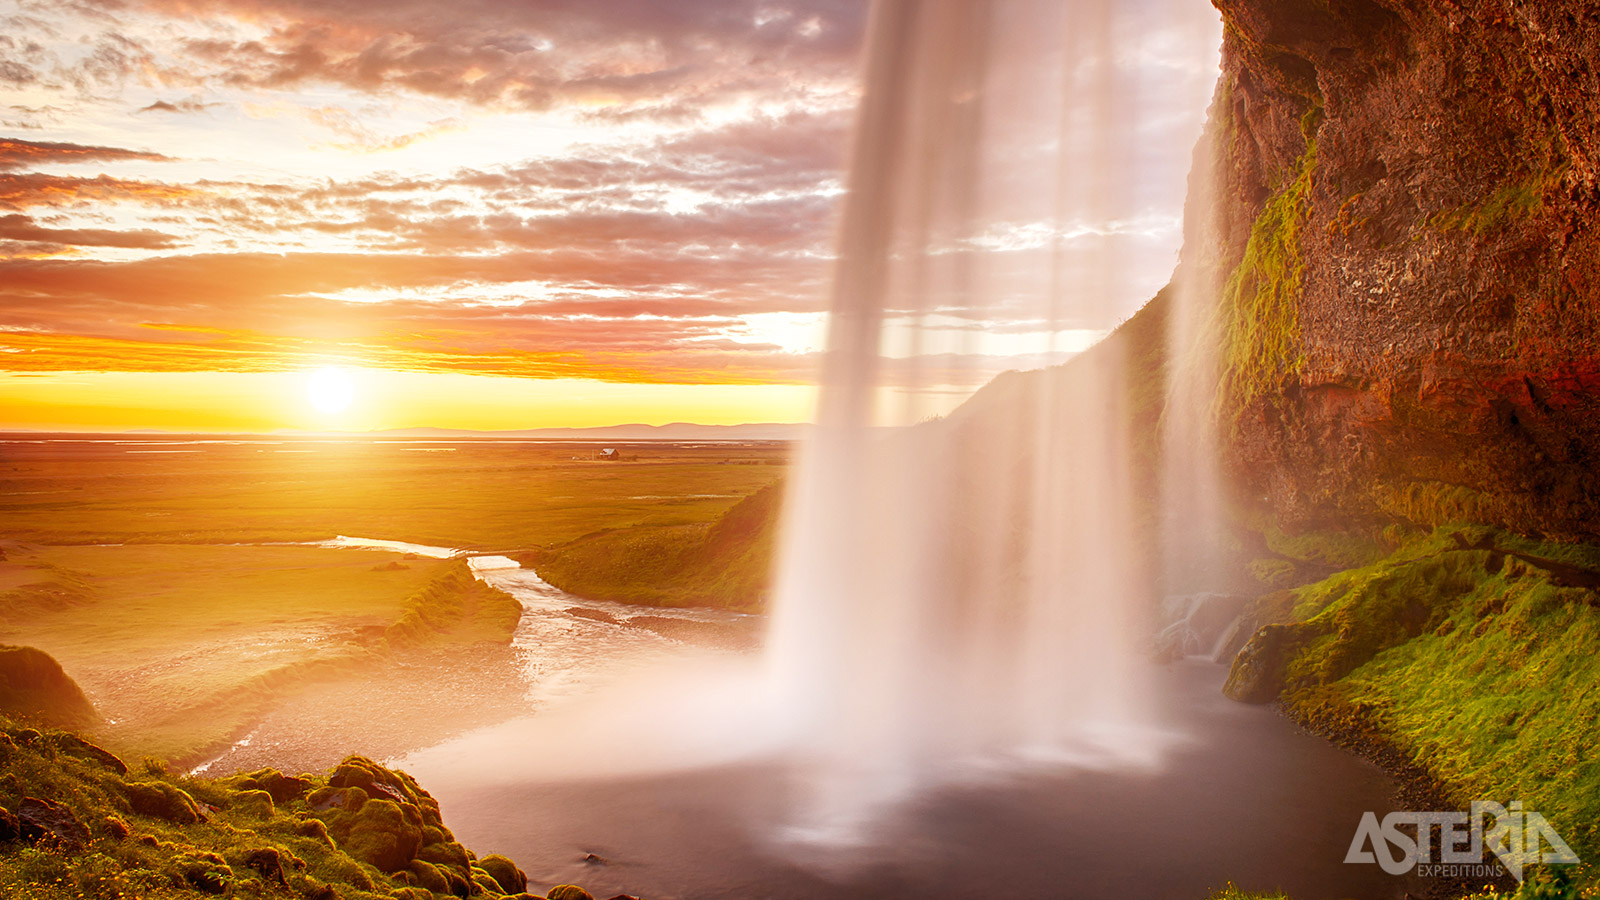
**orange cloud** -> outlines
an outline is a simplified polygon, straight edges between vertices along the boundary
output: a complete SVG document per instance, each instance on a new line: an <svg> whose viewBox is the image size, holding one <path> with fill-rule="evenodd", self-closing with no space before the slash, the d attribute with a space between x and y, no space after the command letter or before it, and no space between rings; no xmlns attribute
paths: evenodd
<svg viewBox="0 0 1600 900"><path fill-rule="evenodd" d="M110 147L53 142L36 142L13 138L0 138L0 170L35 168L41 164L58 163L104 162L134 160L169 160L169 157L157 153Z"/></svg>
<svg viewBox="0 0 1600 900"><path fill-rule="evenodd" d="M115 178L105 175L89 178L30 173L0 174L0 208L18 210L42 206L66 206L74 203L132 201L163 203L194 198L201 195L201 191L188 187Z"/></svg>

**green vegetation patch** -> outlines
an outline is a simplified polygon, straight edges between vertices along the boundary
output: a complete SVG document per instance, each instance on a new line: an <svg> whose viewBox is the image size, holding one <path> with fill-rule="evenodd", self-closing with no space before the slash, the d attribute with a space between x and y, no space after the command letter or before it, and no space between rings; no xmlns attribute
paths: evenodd
<svg viewBox="0 0 1600 900"><path fill-rule="evenodd" d="M588 599L668 607L703 606L745 610L763 609L768 598L783 486L770 485L742 499L711 525L638 526L595 533L526 558L545 581L562 590Z"/></svg>
<svg viewBox="0 0 1600 900"><path fill-rule="evenodd" d="M510 642L523 611L520 603L508 593L476 579L464 561L457 560L447 571L410 599L401 618L384 631L384 642L391 649L407 649L441 643L465 643L484 641L506 644Z"/></svg>
<svg viewBox="0 0 1600 900"><path fill-rule="evenodd" d="M456 840L442 820L437 802L409 776L360 757L349 757L329 775L293 777L268 769L217 780L175 776L153 761L132 770L102 750L98 756L64 750L86 743L72 733L34 730L0 718L0 896L50 900L163 900L220 896L239 898L319 898L323 900L432 900L469 896L530 898L524 873L503 856L478 857Z"/></svg>
<svg viewBox="0 0 1600 900"><path fill-rule="evenodd" d="M1224 349L1221 394L1232 407L1241 407L1266 394L1303 365L1299 331L1299 305L1303 290L1305 266L1302 250L1302 234L1310 214L1311 196L1317 164L1317 142L1309 138L1306 151L1299 161L1295 176L1267 202L1254 224L1242 260L1225 283L1220 311L1223 323Z"/></svg>
<svg viewBox="0 0 1600 900"><path fill-rule="evenodd" d="M1600 547L1542 542L1482 526L1444 526L1371 564L1346 571L1292 592L1295 623L1270 636L1281 652L1282 699L1292 715L1328 733L1368 732L1397 748L1433 775L1459 804L1475 799L1518 800L1544 814L1582 857L1600 852L1600 756L1593 752L1600 719Z"/></svg>

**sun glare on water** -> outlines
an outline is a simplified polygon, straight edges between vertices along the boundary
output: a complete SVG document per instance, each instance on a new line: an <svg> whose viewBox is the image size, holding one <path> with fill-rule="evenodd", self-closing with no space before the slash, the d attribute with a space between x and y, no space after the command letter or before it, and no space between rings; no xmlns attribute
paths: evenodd
<svg viewBox="0 0 1600 900"><path fill-rule="evenodd" d="M341 412L349 408L355 398L355 385L349 373L339 367L322 367L308 373L306 383L307 397L312 407L321 413L332 414Z"/></svg>

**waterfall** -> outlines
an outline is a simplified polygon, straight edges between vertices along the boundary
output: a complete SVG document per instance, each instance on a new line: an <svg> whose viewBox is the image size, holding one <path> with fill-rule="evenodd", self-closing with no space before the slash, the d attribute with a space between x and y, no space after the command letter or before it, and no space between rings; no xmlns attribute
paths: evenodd
<svg viewBox="0 0 1600 900"><path fill-rule="evenodd" d="M1160 562L1149 510L1160 483L1139 426L1141 395L1167 390L1160 375L1115 339L1076 356L1167 281L1182 236L1174 220L1151 211L1177 207L1216 65L1218 17L1200 0L885 0L873 8L862 105L839 244L829 339L814 436L802 450L791 477L768 658L780 708L804 765L796 827L819 839L858 840L878 812L922 788L999 765L1152 766L1159 755L1143 678ZM949 409L985 381L977 399Z"/></svg>

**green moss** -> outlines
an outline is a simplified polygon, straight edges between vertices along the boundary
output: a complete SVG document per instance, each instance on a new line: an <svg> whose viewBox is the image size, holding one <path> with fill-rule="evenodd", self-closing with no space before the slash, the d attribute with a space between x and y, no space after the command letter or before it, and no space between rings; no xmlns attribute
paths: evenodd
<svg viewBox="0 0 1600 900"><path fill-rule="evenodd" d="M1284 703L1293 715L1325 730L1367 730L1398 748L1437 778L1459 803L1477 799L1520 800L1544 814L1582 857L1600 851L1600 759L1592 751L1600 725L1600 607L1593 601L1600 547L1542 542L1483 526L1449 526L1411 542L1381 560L1294 591L1293 652L1284 669Z"/></svg>
<svg viewBox="0 0 1600 900"><path fill-rule="evenodd" d="M1442 231L1464 231L1480 237L1500 229L1511 223L1543 211L1546 193L1562 178L1564 168L1530 174L1519 179L1502 182L1481 202L1467 204L1435 214L1429 220L1429 225Z"/></svg>
<svg viewBox="0 0 1600 900"><path fill-rule="evenodd" d="M1341 569L1365 565L1375 561L1384 555L1378 542L1372 535L1358 530L1314 529L1291 535L1272 524L1264 530L1263 535L1269 549L1290 560Z"/></svg>
<svg viewBox="0 0 1600 900"><path fill-rule="evenodd" d="M492 877L504 893L513 894L525 891L527 887L527 876L509 858L498 854L491 854L478 860L478 866Z"/></svg>
<svg viewBox="0 0 1600 900"><path fill-rule="evenodd" d="M1305 266L1302 250L1302 233L1308 219L1317 163L1317 143L1310 139L1293 178L1268 201L1253 226L1242 260L1224 284L1221 308L1224 353L1220 396L1226 400L1226 408L1240 408L1273 389L1303 365L1300 343L1299 305L1303 289Z"/></svg>
<svg viewBox="0 0 1600 900"><path fill-rule="evenodd" d="M470 852L452 840L432 797L407 775L360 757L350 757L328 777L289 778L269 769L218 780L168 775L160 766L144 766L131 775L121 763L62 751L78 740L63 732L39 732L0 716L0 806L14 810L24 797L40 797L61 804L88 829L87 844L78 850L14 842L0 846L0 896L48 900L191 900L202 897L268 898L317 897L344 900L436 900L473 894L503 896L522 874L509 859L492 855L474 864ZM428 861L409 855L426 840ZM173 814L178 807L199 815Z"/></svg>
<svg viewBox="0 0 1600 900"><path fill-rule="evenodd" d="M1230 883L1220 891L1212 895L1208 900L1289 900L1288 896L1280 892L1260 893L1246 891Z"/></svg>

